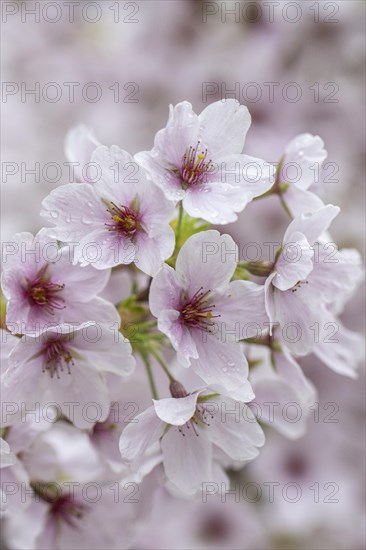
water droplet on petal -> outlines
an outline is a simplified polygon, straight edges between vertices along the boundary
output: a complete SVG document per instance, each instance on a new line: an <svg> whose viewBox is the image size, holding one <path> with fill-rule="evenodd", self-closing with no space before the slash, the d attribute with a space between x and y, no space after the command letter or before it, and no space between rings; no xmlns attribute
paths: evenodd
<svg viewBox="0 0 366 550"><path fill-rule="evenodd" d="M58 212L54 211L50 211L52 212L50 214L52 218L56 219L58 216Z"/></svg>

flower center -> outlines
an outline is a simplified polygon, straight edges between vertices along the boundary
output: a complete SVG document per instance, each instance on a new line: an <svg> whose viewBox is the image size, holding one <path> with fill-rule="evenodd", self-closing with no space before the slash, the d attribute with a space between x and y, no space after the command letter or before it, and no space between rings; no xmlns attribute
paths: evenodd
<svg viewBox="0 0 366 550"><path fill-rule="evenodd" d="M41 269L34 281L28 281L28 298L31 305L41 307L50 314L54 316L54 310L56 309L60 310L66 307L63 299L58 294L64 289L65 285L51 282L46 272L48 265Z"/></svg>
<svg viewBox="0 0 366 550"><path fill-rule="evenodd" d="M203 287L201 287L185 305L181 308L181 317L185 325L186 325L192 328L199 328L207 332L211 332L215 324L212 319L220 317L220 315L213 315L213 311L216 305L209 303L208 297L211 291L209 290L203 293Z"/></svg>
<svg viewBox="0 0 366 550"><path fill-rule="evenodd" d="M118 206L112 202L107 202L107 210L111 216L111 222L105 224L108 230L111 231L116 232L121 235L132 238L141 227L139 217L137 212L134 208L125 206Z"/></svg>
<svg viewBox="0 0 366 550"><path fill-rule="evenodd" d="M49 512L50 516L56 520L61 520L66 523L71 527L75 529L79 528L77 521L80 520L88 509L88 507L84 504L79 502L75 502L75 499L70 495L65 495L60 497L57 501L53 503Z"/></svg>
<svg viewBox="0 0 366 550"><path fill-rule="evenodd" d="M31 486L35 494L43 501L49 504L50 508L48 514L55 521L63 521L73 528L78 528L77 520L81 519L88 510L88 506L76 500L73 494L60 495L58 484L53 482L48 483L38 482L31 482Z"/></svg>
<svg viewBox="0 0 366 550"><path fill-rule="evenodd" d="M43 355L44 359L43 365L42 372L48 371L52 379L56 372L57 379L61 378L60 377L60 372L67 371L70 376L71 372L71 365L75 365L71 354L66 348L63 341L56 339L54 340L49 340L46 345L43 351Z"/></svg>
<svg viewBox="0 0 366 550"><path fill-rule="evenodd" d="M182 164L179 172L183 183L183 187L186 189L191 186L203 183L207 178L207 174L212 171L214 167L211 160L207 160L207 149L203 151L200 147L200 140L195 147L190 146L184 155L182 160Z"/></svg>

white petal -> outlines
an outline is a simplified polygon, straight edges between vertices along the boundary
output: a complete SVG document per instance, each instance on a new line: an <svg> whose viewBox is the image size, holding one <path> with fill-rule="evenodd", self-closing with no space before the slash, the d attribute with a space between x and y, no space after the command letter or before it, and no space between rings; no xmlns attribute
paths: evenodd
<svg viewBox="0 0 366 550"><path fill-rule="evenodd" d="M162 439L161 443L163 454L165 472L170 481L187 494L193 494L200 490L204 481L211 481L212 463L212 446L202 430L195 432L192 426L185 425L180 433L178 427L170 427Z"/></svg>
<svg viewBox="0 0 366 550"><path fill-rule="evenodd" d="M289 183L287 179L291 179L291 163L294 163L299 171L298 176L296 173L296 181L290 182L291 187L294 186L304 190L308 188L314 182L316 171L320 171L320 168L327 156L327 152L324 148L324 141L318 136L314 136L310 134L301 134L294 138L286 147L285 152L284 164L285 168L280 177L280 182ZM286 165L288 165L288 169L286 172ZM286 173L288 177L286 180Z"/></svg>
<svg viewBox="0 0 366 550"><path fill-rule="evenodd" d="M198 354L199 359L192 359L191 363L194 370L204 381L208 385L219 392L232 396L239 400L246 402L251 400L255 397L250 384L248 381L248 365L239 343L223 343L213 337L208 337L206 342L196 339Z"/></svg>
<svg viewBox="0 0 366 550"><path fill-rule="evenodd" d="M178 255L176 265L176 270L181 278L186 281L189 289L189 298L203 286L203 292L210 290L216 290L228 284L236 268L238 257L238 249L233 239L228 235L221 235L217 230L211 230L198 233L192 236L185 242Z"/></svg>
<svg viewBox="0 0 366 550"><path fill-rule="evenodd" d="M228 398L214 398L219 406L219 413L213 414L209 421L209 425L207 428L207 435L213 443L219 447L232 458L239 461L244 461L254 459L258 454L258 447L262 446L265 440L263 432L250 409L245 405Z"/></svg>
<svg viewBox="0 0 366 550"><path fill-rule="evenodd" d="M292 233L299 232L304 234L310 245L313 245L329 227L333 220L340 211L339 207L329 204L310 214L303 214L299 217L294 219L290 224L287 229L284 237L283 242L288 242Z"/></svg>
<svg viewBox="0 0 366 550"><path fill-rule="evenodd" d="M284 244L281 252L275 266L276 274L271 283L280 290L287 290L293 287L299 281L303 281L313 269L313 263L314 251L309 244L305 236L301 233L295 232L288 236L288 240Z"/></svg>
<svg viewBox="0 0 366 550"><path fill-rule="evenodd" d="M133 422L127 425L122 434L119 443L119 447L123 461L129 463L133 463L136 469L148 448L160 438L163 433L165 425L157 416L154 407L150 407L134 418Z"/></svg>
<svg viewBox="0 0 366 550"><path fill-rule="evenodd" d="M227 99L212 103L201 112L199 118L201 134L205 142L215 156L221 156L233 153L241 153L243 149L247 132L251 123L251 117L247 107L240 105L239 102L233 99Z"/></svg>
<svg viewBox="0 0 366 550"><path fill-rule="evenodd" d="M166 398L158 400L153 400L156 414L160 419L168 424L179 426L181 426L193 417L195 412L197 400L199 393L195 393L186 397L178 398Z"/></svg>

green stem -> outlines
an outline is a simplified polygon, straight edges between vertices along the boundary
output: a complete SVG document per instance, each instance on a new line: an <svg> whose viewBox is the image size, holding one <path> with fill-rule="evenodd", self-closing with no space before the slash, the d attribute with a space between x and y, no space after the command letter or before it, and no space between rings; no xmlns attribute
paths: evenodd
<svg viewBox="0 0 366 550"><path fill-rule="evenodd" d="M163 360L160 356L154 349L149 349L150 352L154 357L160 365L168 377L170 381L175 381L175 379L174 377L169 370L167 366Z"/></svg>
<svg viewBox="0 0 366 550"><path fill-rule="evenodd" d="M145 354L141 354L143 360L145 364L147 374L151 391L152 395L155 400L159 399L153 375L150 363L147 356Z"/></svg>
<svg viewBox="0 0 366 550"><path fill-rule="evenodd" d="M259 200L267 197L270 196L277 194L277 190L273 186L270 190L266 192L259 196L253 198L253 201Z"/></svg>
<svg viewBox="0 0 366 550"><path fill-rule="evenodd" d="M179 206L179 211L177 224L176 231L176 239L177 245L179 245L180 235L183 217L183 208L182 201L180 201Z"/></svg>
<svg viewBox="0 0 366 550"><path fill-rule="evenodd" d="M287 214L288 214L291 219L293 219L293 217L284 199L283 198L281 193L279 193L279 196L281 204Z"/></svg>

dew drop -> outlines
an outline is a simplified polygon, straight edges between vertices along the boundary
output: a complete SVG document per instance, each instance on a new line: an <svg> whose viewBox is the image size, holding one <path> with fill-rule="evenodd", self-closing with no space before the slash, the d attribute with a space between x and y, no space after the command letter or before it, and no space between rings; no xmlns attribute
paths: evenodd
<svg viewBox="0 0 366 550"><path fill-rule="evenodd" d="M55 211L51 211L50 216L51 214L51 217L55 219L58 218L58 213Z"/></svg>

